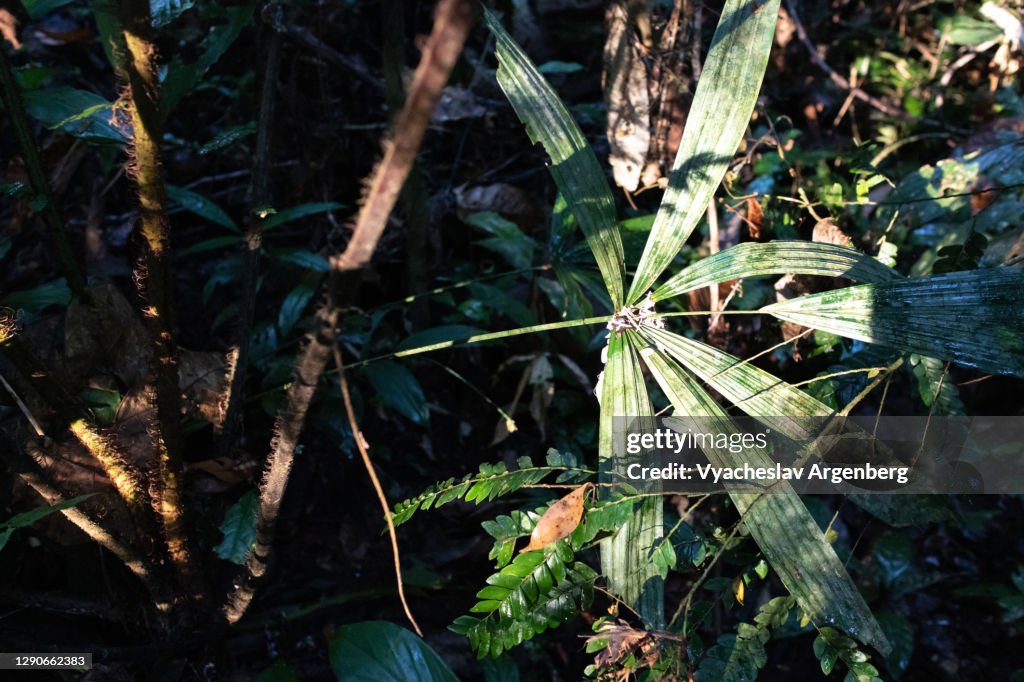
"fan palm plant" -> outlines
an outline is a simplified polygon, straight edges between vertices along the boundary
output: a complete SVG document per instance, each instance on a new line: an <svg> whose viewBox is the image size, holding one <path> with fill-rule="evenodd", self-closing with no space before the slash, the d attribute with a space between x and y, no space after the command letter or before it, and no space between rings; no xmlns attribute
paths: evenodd
<svg viewBox="0 0 1024 682"><path fill-rule="evenodd" d="M469 342L610 320L604 373L600 385L599 459L625 456L624 434L613 428L614 418L654 416L643 369L647 368L678 414L709 419L725 432L735 428L725 410L700 383L710 386L739 410L755 418L786 416L791 437L805 436L801 419L828 417L833 409L790 384L715 347L669 331L653 306L697 289L740 278L792 273L849 279L855 285L763 307L759 313L870 343L1001 373L1024 374L1024 309L1020 304L1024 281L1021 270L997 268L910 279L854 248L800 241L739 244L685 268L658 284L712 200L746 129L763 79L775 29L779 0L727 0L715 33L663 199L633 278L628 280L612 193L594 152L549 84L492 13L485 18L496 40L499 82L533 142L539 142L550 157L550 172L591 249L616 314L610 318L590 318L473 337ZM571 560L575 551L604 531L614 531L601 540L601 570L610 591L639 613L649 629L665 627L663 577L666 560L661 499L647 496L627 504L595 506L576 533L542 551L525 552L511 562L514 538L529 533L538 516L531 512L502 517L485 528L498 540L493 553L503 571L489 579L473 611L485 616L460 618L453 628L468 635L479 654L495 654L563 620L567 609L586 601L593 571ZM749 533L809 621L819 628L835 627L886 654L891 646L831 545L797 494L790 490L760 497L738 492L731 495ZM526 457L517 472L489 466L461 481L448 481L396 507L396 521L403 522L417 510L463 498L480 502L536 481L565 462L549 461L549 467L534 467ZM765 455L709 450L706 454L714 464L737 466ZM449 342L401 352L406 355L448 346Z"/></svg>

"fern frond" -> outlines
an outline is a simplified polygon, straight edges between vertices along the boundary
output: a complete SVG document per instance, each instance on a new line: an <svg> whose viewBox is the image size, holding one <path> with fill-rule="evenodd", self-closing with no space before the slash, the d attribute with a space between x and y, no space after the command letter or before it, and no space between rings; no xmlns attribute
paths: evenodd
<svg viewBox="0 0 1024 682"><path fill-rule="evenodd" d="M408 521L417 511L440 507L457 499L462 499L479 504L516 491L524 486L535 484L550 473L557 471L564 471L569 467L561 466L545 466L535 467L530 457L523 456L517 460L518 469L512 471L508 470L504 463L481 464L478 472L469 474L460 480L452 478L433 485L417 496L398 503L393 510L393 521L396 526Z"/></svg>
<svg viewBox="0 0 1024 682"><path fill-rule="evenodd" d="M781 627L787 620L796 600L792 596L774 598L761 607L754 619L754 624L742 623L738 625L736 634L729 634L721 636L702 661L696 675L697 682L744 682L755 679L760 669L767 661L767 655L764 648L771 636L771 632Z"/></svg>
<svg viewBox="0 0 1024 682"><path fill-rule="evenodd" d="M494 656L570 619L580 610L589 607L593 597L593 584L598 575L588 565L578 562L566 565L574 557L567 541L560 541L551 546L555 549L549 553L538 551L521 554L500 572L488 578L488 585L476 595L481 600L470 610L476 613L486 613L484 617L462 616L455 620L450 629L469 638L472 647L479 658Z"/></svg>

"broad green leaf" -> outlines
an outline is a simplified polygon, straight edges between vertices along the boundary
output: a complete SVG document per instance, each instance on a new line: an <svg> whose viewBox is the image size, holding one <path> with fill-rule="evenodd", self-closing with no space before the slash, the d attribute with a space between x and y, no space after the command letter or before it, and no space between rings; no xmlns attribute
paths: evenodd
<svg viewBox="0 0 1024 682"><path fill-rule="evenodd" d="M873 258L854 249L830 244L804 241L774 241L765 243L750 242L737 245L698 261L683 270L655 290L653 296L655 301L671 298L711 284L744 278L787 273L839 277L859 282L878 283L900 279L900 274Z"/></svg>
<svg viewBox="0 0 1024 682"><path fill-rule="evenodd" d="M780 482L778 491L771 494L729 492L748 530L783 583L816 625L835 625L883 652L891 650L888 642L836 553L799 497L786 482ZM669 399L677 414L712 419L720 433L738 433L737 427L721 407L683 369L651 345L641 352L656 380ZM709 448L704 451L710 462L718 467L735 467L748 463L754 467L771 465L771 459L763 449L752 449L740 454L731 453L728 449Z"/></svg>
<svg viewBox="0 0 1024 682"><path fill-rule="evenodd" d="M383 402L390 407L396 410L417 424L426 424L429 420L429 412L421 386L412 373L401 364L389 360L373 364L366 372L370 382Z"/></svg>
<svg viewBox="0 0 1024 682"><path fill-rule="evenodd" d="M630 305L641 299L677 254L706 210L720 183L749 123L765 71L778 16L779 0L728 0L723 9L694 97L666 191L626 301Z"/></svg>
<svg viewBox="0 0 1024 682"><path fill-rule="evenodd" d="M167 185L166 190L168 198L190 212L203 218L208 221L238 232L238 226L222 208L207 198L189 189L174 185Z"/></svg>
<svg viewBox="0 0 1024 682"><path fill-rule="evenodd" d="M213 549L220 558L239 565L244 565L249 552L255 541L256 533L257 513L259 505L259 499L256 491L250 490L243 495L236 503L229 508L219 529L223 535L222 541Z"/></svg>
<svg viewBox="0 0 1024 682"><path fill-rule="evenodd" d="M645 327L643 335L664 352L689 369L747 414L753 417L771 417L770 425L794 439L810 438L819 419L804 420L803 417L826 417L834 413L831 408L768 372L710 345L664 330Z"/></svg>
<svg viewBox="0 0 1024 682"><path fill-rule="evenodd" d="M615 308L622 306L624 281L623 249L616 221L614 202L603 169L579 128L557 95L532 62L504 29L495 15L485 9L485 20L496 40L496 53L499 63L497 79L533 142L542 144L551 159L550 171L559 190L564 197L581 228L594 255Z"/></svg>
<svg viewBox="0 0 1024 682"><path fill-rule="evenodd" d="M648 627L661 628L664 620L664 586L656 567L649 557L663 535L663 511L661 498L649 497L637 505L631 518L618 532L601 543L601 572L607 577L609 588L640 613ZM642 418L641 428L648 428L653 414L636 348L639 341L631 331L620 334L610 333L605 368L599 383L600 399L599 458L603 461L613 457L620 458L626 456L625 433L616 438L614 417Z"/></svg>
<svg viewBox="0 0 1024 682"><path fill-rule="evenodd" d="M761 309L777 318L852 338L958 363L994 373L1024 375L1024 270L1013 268L990 268L880 284L868 284L800 297Z"/></svg>
<svg viewBox="0 0 1024 682"><path fill-rule="evenodd" d="M31 313L36 313L52 305L67 305L71 297L71 293L64 277L27 290L13 292L4 297L0 302L11 308L25 310Z"/></svg>
<svg viewBox="0 0 1024 682"><path fill-rule="evenodd" d="M277 327L282 336L289 334L302 317L304 311L309 302L315 294L322 278L322 274L315 272L310 273L294 288L290 291L282 302L278 315Z"/></svg>
<svg viewBox="0 0 1024 682"><path fill-rule="evenodd" d="M229 246L244 244L241 236L235 235L226 235L205 240L180 250L176 250L175 255L189 255L223 248Z"/></svg>
<svg viewBox="0 0 1024 682"><path fill-rule="evenodd" d="M127 120L116 119L112 103L100 96L91 92L68 87L55 87L24 92L23 97L27 114L51 128L59 129L68 134L88 141L125 143L129 140L131 125Z"/></svg>
<svg viewBox="0 0 1024 682"><path fill-rule="evenodd" d="M227 22L213 27L198 47L199 55L195 62L187 63L178 55L168 64L166 75L161 86L161 112L164 118L170 115L182 97L190 93L206 73L221 57L233 43L244 28L252 19L255 4L252 0L236 6L226 8ZM169 4L181 5L185 3L173 1Z"/></svg>
<svg viewBox="0 0 1024 682"><path fill-rule="evenodd" d="M479 245L501 256L513 267L517 269L526 269L531 267L537 246L536 242L528 236L514 223L493 212L488 211L471 214L464 221L493 235L493 237L477 241Z"/></svg>
<svg viewBox="0 0 1024 682"><path fill-rule="evenodd" d="M150 9L151 23L153 27L160 27L170 23L183 13L189 9L195 4L195 0L149 0Z"/></svg>
<svg viewBox="0 0 1024 682"><path fill-rule="evenodd" d="M457 682L457 679L444 661L428 644L411 632L393 623L382 621L366 621L338 627L329 643L329 658L332 671L339 682Z"/></svg>
<svg viewBox="0 0 1024 682"><path fill-rule="evenodd" d="M330 264L324 256L302 248L282 248L272 250L269 254L271 258L283 262L288 263L316 272L324 273L330 271Z"/></svg>
<svg viewBox="0 0 1024 682"><path fill-rule="evenodd" d="M262 225L263 231L267 231L275 228L292 221L308 216L341 209L345 205L335 202L315 202L297 205L280 211L274 212L265 219Z"/></svg>

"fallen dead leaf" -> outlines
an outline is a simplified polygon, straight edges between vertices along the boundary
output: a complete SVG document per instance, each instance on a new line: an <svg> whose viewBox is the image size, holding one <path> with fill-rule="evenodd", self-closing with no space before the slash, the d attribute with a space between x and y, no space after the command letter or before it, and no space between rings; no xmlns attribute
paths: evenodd
<svg viewBox="0 0 1024 682"><path fill-rule="evenodd" d="M519 551L523 552L538 550L571 534L578 526L582 519L586 495L594 484L586 483L571 492L550 506L536 524L532 533L529 544Z"/></svg>

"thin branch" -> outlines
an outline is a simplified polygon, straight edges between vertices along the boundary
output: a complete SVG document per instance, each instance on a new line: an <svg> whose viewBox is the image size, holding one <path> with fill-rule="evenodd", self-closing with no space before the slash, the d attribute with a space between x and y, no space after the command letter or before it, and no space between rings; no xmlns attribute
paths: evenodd
<svg viewBox="0 0 1024 682"><path fill-rule="evenodd" d="M370 478L387 524L392 551L398 595L406 616L416 633L422 638L423 634L411 612L405 596L398 543L394 523L388 502L369 456L367 443L359 427L352 404L341 352L335 336L332 345L332 350L338 373L339 384L348 421L358 450L364 466Z"/></svg>
<svg viewBox="0 0 1024 682"><path fill-rule="evenodd" d="M366 201L359 213L351 240L341 256L333 256L325 300L316 312L314 328L297 360L294 379L288 390L285 407L278 416L261 486L255 543L246 561L245 574L233 587L227 598L224 610L228 622L237 622L245 613L254 595L257 581L265 572L274 537L278 515L293 463L295 450L304 429L305 419L319 380L327 365L340 319L355 298L362 269L368 265L415 158L438 101L473 21L475 5L471 0L443 0L437 7L435 23L413 78L405 105L396 120L394 136L372 178Z"/></svg>
<svg viewBox="0 0 1024 682"><path fill-rule="evenodd" d="M850 95L866 103L887 115L904 120L912 120L912 118L906 111L892 107L858 87L853 86L848 80L833 69L819 53L800 20L795 7L795 0L787 0L786 7L796 30L798 38L807 50L811 58L820 69L824 71L831 81L842 89L848 91Z"/></svg>
<svg viewBox="0 0 1024 682"><path fill-rule="evenodd" d="M72 507L61 511L64 516L87 535L91 539L117 557L143 584L150 593L158 612L168 611L170 603L166 589L150 572L141 558L134 549L122 543L80 509ZM52 506L62 502L67 498L61 491L43 479L42 475L17 462L18 476L48 503Z"/></svg>

